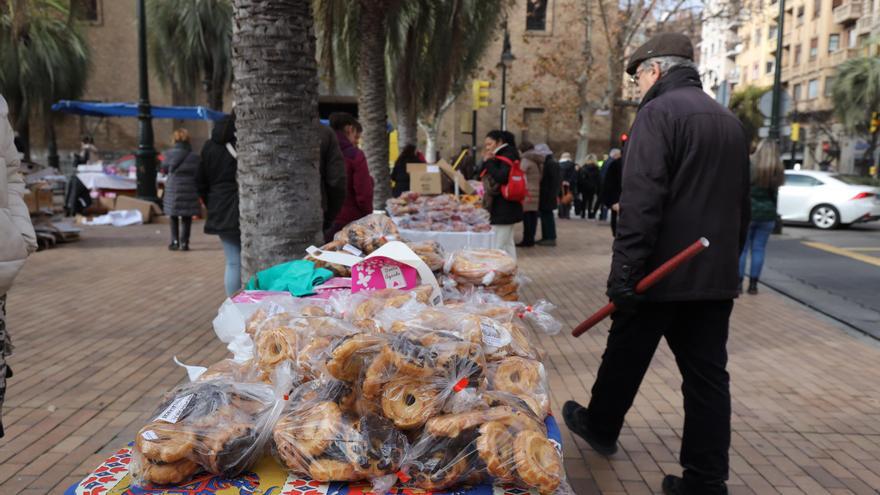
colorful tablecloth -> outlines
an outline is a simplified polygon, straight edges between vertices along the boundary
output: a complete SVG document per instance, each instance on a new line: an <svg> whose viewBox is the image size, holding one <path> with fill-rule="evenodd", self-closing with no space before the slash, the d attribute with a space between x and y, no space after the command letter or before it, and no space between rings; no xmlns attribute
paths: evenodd
<svg viewBox="0 0 880 495"><path fill-rule="evenodd" d="M132 487L129 467L131 460L131 446L121 449L103 463L81 482L67 489L64 495L369 495L371 491L369 483L323 483L305 479L300 479L288 474L271 456L265 456L251 471L233 479L203 473L186 484L172 487ZM513 486L485 484L465 489L434 493L434 495L521 495L538 493ZM561 452L562 447L560 432L552 415L545 419L549 437ZM394 489L391 494L402 495L418 495L428 493L421 490L404 489Z"/></svg>

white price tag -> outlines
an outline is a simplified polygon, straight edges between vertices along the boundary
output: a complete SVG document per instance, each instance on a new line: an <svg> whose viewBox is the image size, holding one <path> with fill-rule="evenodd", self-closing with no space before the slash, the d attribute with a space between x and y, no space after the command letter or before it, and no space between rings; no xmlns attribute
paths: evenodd
<svg viewBox="0 0 880 495"><path fill-rule="evenodd" d="M179 397L172 402L155 420L158 421L164 421L170 423L176 423L180 418L186 407L193 398L193 393L185 396Z"/></svg>
<svg viewBox="0 0 880 495"><path fill-rule="evenodd" d="M142 433L141 436L145 439L149 441L153 441L158 440L158 436L155 432L151 430L147 430Z"/></svg>
<svg viewBox="0 0 880 495"><path fill-rule="evenodd" d="M512 341L512 337L509 331L494 321L485 319L481 321L482 337L483 342L487 347L494 348L501 348L507 345Z"/></svg>
<svg viewBox="0 0 880 495"><path fill-rule="evenodd" d="M400 267L393 265L386 265L381 268L382 276L384 280L386 288L403 289L406 285L406 281L400 268Z"/></svg>
<svg viewBox="0 0 880 495"><path fill-rule="evenodd" d="M349 244L345 244L342 248L342 250L347 252L355 256L361 257L363 256L363 252L358 248L354 246Z"/></svg>
<svg viewBox="0 0 880 495"><path fill-rule="evenodd" d="M429 173L438 173L441 171L440 170L439 166L435 165L428 165L426 168L426 172Z"/></svg>

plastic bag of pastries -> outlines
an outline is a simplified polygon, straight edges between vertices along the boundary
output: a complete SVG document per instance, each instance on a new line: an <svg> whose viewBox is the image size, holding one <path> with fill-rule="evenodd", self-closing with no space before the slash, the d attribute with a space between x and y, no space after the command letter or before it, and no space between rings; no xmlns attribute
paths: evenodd
<svg viewBox="0 0 880 495"><path fill-rule="evenodd" d="M249 383L254 382L263 381L262 373L254 359L250 359L243 362L239 362L232 359L224 359L209 366L197 379L199 381L206 381L220 379L236 382Z"/></svg>
<svg viewBox="0 0 880 495"><path fill-rule="evenodd" d="M435 241L421 241L419 242L408 242L407 244L426 264L434 273L442 270L446 259L444 251L441 245Z"/></svg>
<svg viewBox="0 0 880 495"><path fill-rule="evenodd" d="M347 383L316 381L304 385L294 391L289 406L273 429L273 452L281 464L297 475L306 476L318 481L351 481L366 480L384 476L397 470L408 447L407 437L395 428L389 420L370 411L358 412L347 405L351 391Z"/></svg>
<svg viewBox="0 0 880 495"><path fill-rule="evenodd" d="M411 486L428 491L439 491L453 487L496 481L534 488L543 495L555 493L570 493L565 477L562 454L548 437L545 425L516 399L501 399L497 395L486 397L486 408L435 417L428 421L420 437L414 442L401 465L396 479L405 486ZM374 487L387 492L390 484Z"/></svg>
<svg viewBox="0 0 880 495"><path fill-rule="evenodd" d="M456 251L448 258L443 270L448 273L458 282L463 284L480 285L486 286L491 285L503 285L513 281L517 268L516 261L505 252L497 249L471 249Z"/></svg>
<svg viewBox="0 0 880 495"><path fill-rule="evenodd" d="M221 378L195 381L175 388L166 395L154 415L154 419L139 430L136 436L131 471L135 485L155 484L160 485L181 483L201 471L233 477L248 469L265 453L274 425L284 410L286 394L290 391L294 377L290 364L278 368L274 377L276 383L275 387L260 383L240 383Z"/></svg>
<svg viewBox="0 0 880 495"><path fill-rule="evenodd" d="M265 327L282 326L288 323L291 318L300 316L307 317L314 317L329 316L331 308L325 303L310 299L293 299L288 302L282 303L271 301L261 304L250 316L245 323L245 332L253 338L256 334L258 329Z"/></svg>
<svg viewBox="0 0 880 495"><path fill-rule="evenodd" d="M353 246L359 249L365 254L370 254L389 241L398 240L399 234L397 227L388 215L374 213L348 224L335 234L334 241Z"/></svg>
<svg viewBox="0 0 880 495"><path fill-rule="evenodd" d="M538 360L515 356L510 356L489 364L489 389L511 394L517 397L526 403L534 414L540 418L544 418L550 411L549 387L545 370L543 364Z"/></svg>
<svg viewBox="0 0 880 495"><path fill-rule="evenodd" d="M480 347L449 332L422 330L408 330L394 335L387 339L364 372L363 378L360 382L361 395L365 400L379 404L382 414L401 430L412 431L422 427L429 419L441 413L447 402L454 396L484 389L486 364Z"/></svg>
<svg viewBox="0 0 880 495"><path fill-rule="evenodd" d="M362 291L345 296L331 299L336 313L343 316L347 320L353 322L357 326L366 330L375 329L368 320L374 319L377 314L388 308L398 308L413 300L423 304L429 304L433 288L429 285L420 285L411 290L389 289L384 289L372 291Z"/></svg>

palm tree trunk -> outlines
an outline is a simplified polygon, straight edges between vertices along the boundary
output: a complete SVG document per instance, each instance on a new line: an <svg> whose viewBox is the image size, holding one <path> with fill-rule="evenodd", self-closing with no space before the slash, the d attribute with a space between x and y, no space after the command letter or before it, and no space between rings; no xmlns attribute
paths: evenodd
<svg viewBox="0 0 880 495"><path fill-rule="evenodd" d="M301 257L305 248L318 241L322 223L317 126L318 82L310 3L297 0L235 0L233 66L235 79L234 92L236 112L240 222L242 249L242 270L245 280L258 271L279 263Z"/></svg>
<svg viewBox="0 0 880 495"><path fill-rule="evenodd" d="M426 142L425 157L427 162L434 163L437 161L437 144L439 132L439 128L436 121L428 122L419 121L419 125L424 131L426 138Z"/></svg>
<svg viewBox="0 0 880 495"><path fill-rule="evenodd" d="M60 165L60 161L58 152L54 119L51 112L51 108L46 110L44 120L48 155L47 158L48 165L57 169Z"/></svg>
<svg viewBox="0 0 880 495"><path fill-rule="evenodd" d="M390 196L390 182L388 136L386 131L387 119L386 87L385 32L385 10L389 2L374 0L361 0L361 12L359 20L361 36L360 45L358 84L359 99L358 104L359 119L364 129L362 145L370 171L375 183L373 201L375 209L383 209L386 201Z"/></svg>
<svg viewBox="0 0 880 495"><path fill-rule="evenodd" d="M405 99L398 99L396 111L398 124L398 143L401 148L408 144L418 145L418 123L415 109L405 102Z"/></svg>

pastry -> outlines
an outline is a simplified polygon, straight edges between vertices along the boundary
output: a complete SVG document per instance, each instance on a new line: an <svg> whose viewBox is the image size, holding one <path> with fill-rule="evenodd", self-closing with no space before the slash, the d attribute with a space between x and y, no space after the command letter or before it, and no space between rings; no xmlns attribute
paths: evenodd
<svg viewBox="0 0 880 495"><path fill-rule="evenodd" d="M417 428L422 426L439 411L442 405L437 390L429 384L417 379L409 377L399 377L387 383L382 393L382 410L387 418L393 421L396 427L406 430Z"/></svg>
<svg viewBox="0 0 880 495"><path fill-rule="evenodd" d="M185 481L200 470L200 466L194 462L188 459L184 459L171 463L166 463L150 461L146 461L142 467L141 476L146 480L152 483L160 485L177 484Z"/></svg>
<svg viewBox="0 0 880 495"><path fill-rule="evenodd" d="M551 442L542 433L531 431L524 431L516 435L514 442L514 449L517 474L523 482L538 489L542 495L553 493L559 485L564 474L559 453Z"/></svg>
<svg viewBox="0 0 880 495"><path fill-rule="evenodd" d="M351 382L355 381L360 377L360 373L363 365L363 352L372 347L376 347L381 341L378 337L362 334L345 337L334 346L326 365L329 373L334 377L340 380Z"/></svg>
<svg viewBox="0 0 880 495"><path fill-rule="evenodd" d="M143 427L136 436L135 447L148 459L156 462L167 463L173 463L181 460L192 454L196 436L179 425L162 422L152 422Z"/></svg>

